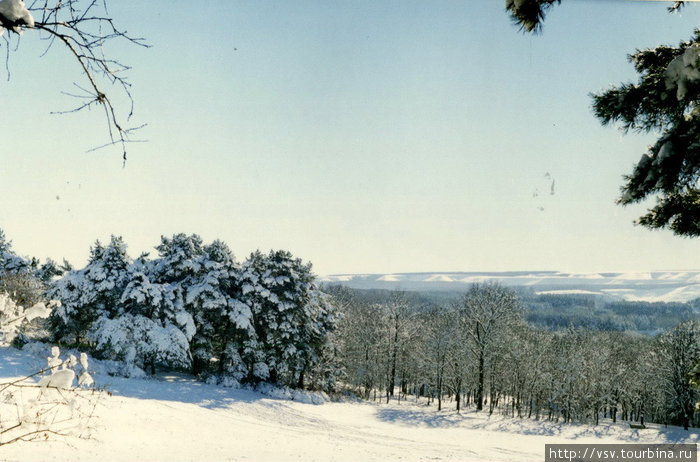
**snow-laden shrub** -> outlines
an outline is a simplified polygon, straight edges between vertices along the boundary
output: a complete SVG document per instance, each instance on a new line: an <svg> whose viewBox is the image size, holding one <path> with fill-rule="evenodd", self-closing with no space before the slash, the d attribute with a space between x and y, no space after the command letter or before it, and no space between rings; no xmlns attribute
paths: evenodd
<svg viewBox="0 0 700 462"><path fill-rule="evenodd" d="M190 366L191 358L187 339L180 329L170 324L163 326L157 322L140 315L126 314L120 317L112 319L105 317L98 319L89 333L89 339L95 343L97 352L105 358L115 360L123 361L128 367L135 366L154 372L156 365L168 368L186 368Z"/></svg>
<svg viewBox="0 0 700 462"><path fill-rule="evenodd" d="M204 378L204 382L210 385L217 385L228 388L240 388L241 386L240 382L229 375L209 375Z"/></svg>
<svg viewBox="0 0 700 462"><path fill-rule="evenodd" d="M131 378L146 378L148 375L143 369L132 363L130 364L123 361L103 359L99 361L99 371L103 374L111 376Z"/></svg>
<svg viewBox="0 0 700 462"><path fill-rule="evenodd" d="M0 293L0 344L8 345L13 342L20 333L23 326L35 319L40 318L47 318L51 312L51 308L40 302L26 309L17 303L6 293Z"/></svg>

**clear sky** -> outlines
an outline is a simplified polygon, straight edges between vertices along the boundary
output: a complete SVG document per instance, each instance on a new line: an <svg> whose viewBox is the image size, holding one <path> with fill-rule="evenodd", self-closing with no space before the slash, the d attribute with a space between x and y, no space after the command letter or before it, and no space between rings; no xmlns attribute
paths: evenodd
<svg viewBox="0 0 700 462"><path fill-rule="evenodd" d="M76 102L61 94L82 78L65 50L57 46L41 58L44 45L30 30L9 57L10 80L0 67L0 156L0 225L21 254L69 260L82 266L95 239L123 235L133 256L152 249L162 235L185 232L226 241L241 260L253 249L284 248L313 263L317 274L370 272L556 270L579 272L700 269L700 239L681 239L665 231L650 231L631 224L645 207L622 208L614 204L623 178L654 138L600 126L592 114L589 93L636 77L625 56L638 48L677 43L700 25L700 7L692 3L679 15L666 14L667 2L567 0L550 12L542 36L523 35L513 26L501 0L191 1L152 2L120 0L110 2L110 12L131 34L146 37L151 49L119 45L108 50L133 67L129 74L136 105L133 125L148 123L139 136L149 142L131 145L124 169L118 150L85 151L106 141L105 123L98 112L59 116L48 113L71 107Z"/></svg>

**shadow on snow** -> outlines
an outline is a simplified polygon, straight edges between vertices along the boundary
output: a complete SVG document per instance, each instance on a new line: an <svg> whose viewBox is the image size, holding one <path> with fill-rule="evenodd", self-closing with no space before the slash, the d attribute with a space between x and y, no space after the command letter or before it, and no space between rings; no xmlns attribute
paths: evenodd
<svg viewBox="0 0 700 462"><path fill-rule="evenodd" d="M103 387L114 395L127 397L165 401L174 401L198 405L210 409L224 408L236 403L250 403L262 400L270 400L270 406L275 406L273 402L282 400L249 390L229 388L207 384L197 380L194 376L177 373L162 373L153 377L139 378L126 378L108 375L100 372L99 362L95 362L95 368L90 371L98 387ZM41 356L24 351L9 347L0 347L0 383L32 374L46 367L46 363Z"/></svg>

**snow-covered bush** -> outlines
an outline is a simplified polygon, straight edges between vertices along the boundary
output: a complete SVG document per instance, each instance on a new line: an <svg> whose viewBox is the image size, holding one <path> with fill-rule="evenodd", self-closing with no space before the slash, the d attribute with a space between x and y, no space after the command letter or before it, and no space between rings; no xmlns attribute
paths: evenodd
<svg viewBox="0 0 700 462"><path fill-rule="evenodd" d="M74 385L74 379L78 378L78 386L82 388L89 388L94 384L94 380L88 370L89 366L87 353L81 352L79 360L75 355L69 353L65 360L60 357L61 352L59 346L51 346L51 355L46 358L46 374L40 379L38 385L44 388L72 389ZM39 342L35 342L28 345L27 351L32 351L36 354L40 354L45 351L46 345Z"/></svg>
<svg viewBox="0 0 700 462"><path fill-rule="evenodd" d="M40 302L27 309L18 304L6 293L0 293L0 344L8 344L12 343L20 332L22 327L33 320L39 318L47 318L52 310L44 304Z"/></svg>
<svg viewBox="0 0 700 462"><path fill-rule="evenodd" d="M124 361L129 366L135 365L154 374L157 365L169 368L189 368L191 360L187 338L179 329L171 324L164 326L155 321L140 315L126 314L113 319L105 317L98 319L89 333L89 337L95 344L96 352L106 358Z"/></svg>
<svg viewBox="0 0 700 462"><path fill-rule="evenodd" d="M6 382L0 383L0 446L20 441L46 440L57 436L63 438L69 436L89 438L95 419L94 413L98 400L105 395L92 388L88 390L75 387L75 378L79 360L71 353L65 360L60 357L59 347L52 346L50 356L46 357L46 373L36 381L36 374ZM81 371L79 377L87 388L91 386L86 382L91 379L87 371L87 356L83 353L80 358ZM38 355L45 355L49 345L35 342L27 344L27 350Z"/></svg>
<svg viewBox="0 0 700 462"><path fill-rule="evenodd" d="M330 397L326 393L322 392L307 391L299 389L295 389L284 386L277 386L266 383L261 383L255 386L255 391L274 398L286 400L291 400L307 404L322 404L330 401Z"/></svg>

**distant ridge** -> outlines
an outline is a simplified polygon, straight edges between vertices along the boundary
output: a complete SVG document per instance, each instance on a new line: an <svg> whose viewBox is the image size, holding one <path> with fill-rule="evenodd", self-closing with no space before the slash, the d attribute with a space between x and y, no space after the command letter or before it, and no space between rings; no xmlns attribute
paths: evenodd
<svg viewBox="0 0 700 462"><path fill-rule="evenodd" d="M385 274L334 274L318 278L323 283L335 283L358 289L389 289L451 291L464 291L472 284L479 282L497 281L507 286L516 287L528 287L537 293L573 293L598 295L628 300L656 302L689 301L700 297L700 271L611 272L591 273L570 273L555 271L464 272L389 273Z"/></svg>

